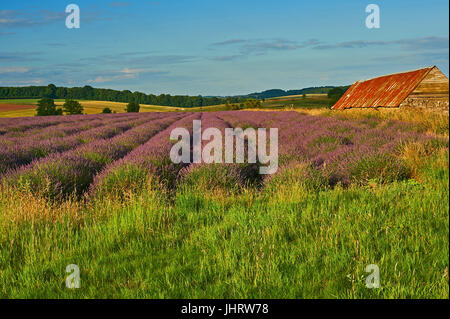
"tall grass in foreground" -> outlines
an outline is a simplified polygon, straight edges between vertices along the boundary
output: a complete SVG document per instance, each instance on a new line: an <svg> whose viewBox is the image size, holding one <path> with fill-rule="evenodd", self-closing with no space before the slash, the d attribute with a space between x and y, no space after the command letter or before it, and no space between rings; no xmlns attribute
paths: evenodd
<svg viewBox="0 0 450 319"><path fill-rule="evenodd" d="M449 148L442 148L429 154L418 145L408 145L401 157L413 172L415 180L320 190L310 189L288 171L283 179L272 179L260 193L250 188L236 194L225 193L220 197L220 183L213 190L215 196L209 196L206 186L196 191L195 182L209 180L197 178L188 185L180 184L175 197L168 197L162 189L151 187L137 195L130 192L126 202L112 198L100 198L89 202L65 201L61 203L51 203L26 191L19 193L13 188L0 186L0 296L6 298L105 298L109 297L138 298L449 298L448 266L449 262ZM73 263L81 268L81 289L70 290L65 287L66 266ZM378 264L381 274L381 289L365 288L365 267L369 264Z"/></svg>

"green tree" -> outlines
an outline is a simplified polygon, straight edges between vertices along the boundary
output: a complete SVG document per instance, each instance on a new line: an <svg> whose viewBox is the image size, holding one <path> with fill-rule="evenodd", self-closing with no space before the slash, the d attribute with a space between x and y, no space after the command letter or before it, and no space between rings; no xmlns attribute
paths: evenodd
<svg viewBox="0 0 450 319"><path fill-rule="evenodd" d="M344 89L343 91L343 89L339 87L334 87L336 88L333 88L329 91L327 95L328 95L328 98L330 98L334 96L339 96L339 97L343 95L345 91Z"/></svg>
<svg viewBox="0 0 450 319"><path fill-rule="evenodd" d="M250 99L245 100L243 108L260 108L261 106L261 101L256 99L248 98Z"/></svg>
<svg viewBox="0 0 450 319"><path fill-rule="evenodd" d="M112 113L112 110L109 108L107 107L103 109L102 112L102 113L107 114Z"/></svg>
<svg viewBox="0 0 450 319"><path fill-rule="evenodd" d="M53 99L51 98L44 97L38 101L38 106L36 110L37 112L36 116L45 116L58 115L62 115L64 111L60 108L57 109Z"/></svg>
<svg viewBox="0 0 450 319"><path fill-rule="evenodd" d="M83 107L78 101L66 99L64 104L63 106L64 110L66 113L71 115L76 114L83 114Z"/></svg>
<svg viewBox="0 0 450 319"><path fill-rule="evenodd" d="M329 91L327 95L328 95L329 101L329 105L332 106L343 96L346 91L346 89L339 87L335 87Z"/></svg>
<svg viewBox="0 0 450 319"><path fill-rule="evenodd" d="M51 98L55 98L56 88L57 87L53 84L49 84L45 89L43 96L46 97Z"/></svg>
<svg viewBox="0 0 450 319"><path fill-rule="evenodd" d="M140 107L139 103L135 102L129 102L126 108L126 112L139 112Z"/></svg>

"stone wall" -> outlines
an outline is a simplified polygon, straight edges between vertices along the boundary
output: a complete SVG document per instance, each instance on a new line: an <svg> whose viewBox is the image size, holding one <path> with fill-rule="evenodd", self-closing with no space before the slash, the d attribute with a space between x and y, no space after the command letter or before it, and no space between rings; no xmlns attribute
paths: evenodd
<svg viewBox="0 0 450 319"><path fill-rule="evenodd" d="M411 96L405 99L400 105L400 107L413 107L422 108L439 111L449 112L449 99L448 95L446 96Z"/></svg>

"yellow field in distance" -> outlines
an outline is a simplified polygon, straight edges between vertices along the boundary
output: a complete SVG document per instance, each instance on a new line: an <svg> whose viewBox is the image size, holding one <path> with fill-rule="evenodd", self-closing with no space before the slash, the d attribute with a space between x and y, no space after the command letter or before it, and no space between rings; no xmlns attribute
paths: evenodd
<svg viewBox="0 0 450 319"><path fill-rule="evenodd" d="M124 113L127 103L118 102L102 101L78 100L82 105L84 109L84 114L96 114L101 113L103 109L107 107L116 112L117 113ZM35 116L36 112L34 108L27 107L26 109L24 105L17 105L17 109L11 110L10 105L7 110L2 110L2 101L0 101L0 118L9 117L26 117ZM174 107L140 104L140 112L168 112L179 111L194 110L198 108L187 109L178 107ZM65 103L62 101L57 101L54 103L58 106L61 106ZM29 104L36 104L36 100L30 100ZM23 99L22 103L25 102ZM10 103L7 104L11 105Z"/></svg>

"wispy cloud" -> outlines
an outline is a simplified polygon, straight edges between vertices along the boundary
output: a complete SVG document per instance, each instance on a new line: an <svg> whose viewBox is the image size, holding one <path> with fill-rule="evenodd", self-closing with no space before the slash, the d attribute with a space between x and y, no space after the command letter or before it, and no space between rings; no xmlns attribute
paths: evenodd
<svg viewBox="0 0 450 319"><path fill-rule="evenodd" d="M6 28L25 27L29 27L48 24L59 20L64 21L65 13L62 11L40 10L34 12L14 10L0 10L0 26Z"/></svg>
<svg viewBox="0 0 450 319"><path fill-rule="evenodd" d="M100 63L104 65L115 65L113 66L121 65L125 66L128 65L132 65L138 67L152 67L162 65L178 64L192 61L197 58L193 56L181 55L161 55L147 54L143 52L128 52L126 53L120 53L112 55L105 55L90 57L81 58L80 60L87 63Z"/></svg>
<svg viewBox="0 0 450 319"><path fill-rule="evenodd" d="M310 47L317 45L321 42L316 39L311 39L303 41L294 41L281 38L277 38L275 39L250 39L246 40L242 39L232 39L220 42L212 43L211 46L213 47L230 46L235 46L239 53L238 54L223 56L214 57L213 60L223 61L227 61L243 57L247 55L255 54L260 55L268 53L270 51L280 51L293 50Z"/></svg>
<svg viewBox="0 0 450 319"><path fill-rule="evenodd" d="M0 78L0 84L6 86L25 86L36 85L40 85L44 83L44 80L42 79L34 79L16 80L1 80Z"/></svg>
<svg viewBox="0 0 450 319"><path fill-rule="evenodd" d="M406 49L416 50L417 49L447 49L448 51L449 45L449 37L437 37L431 36L427 37L412 39L399 40L395 43L402 45Z"/></svg>
<svg viewBox="0 0 450 319"><path fill-rule="evenodd" d="M398 45L405 49L409 50L428 49L444 49L449 47L449 37L439 37L431 36L429 37L416 38L384 41L374 41L358 40L354 41L340 42L333 44L323 44L315 46L314 49L320 50L341 49L366 48L369 47L383 46Z"/></svg>
<svg viewBox="0 0 450 319"><path fill-rule="evenodd" d="M232 39L220 42L213 43L210 45L214 47L227 46L235 46L242 55L253 54L264 54L270 51L274 51L293 50L305 48L311 48L317 50L348 49L358 49L371 47L396 45L406 50L443 49L448 49L449 45L449 37L442 37L431 36L427 37L404 39L384 41L383 40L377 41L358 40L341 42L328 44L323 43L317 39L311 39L300 42L281 38L275 39ZM226 56L213 58L217 60L227 60L236 58L240 55L230 55Z"/></svg>
<svg viewBox="0 0 450 319"><path fill-rule="evenodd" d="M55 71L50 71L46 70L42 71L36 70L33 66L33 68L26 66L6 66L4 67L0 67L0 83L5 86L17 86L38 85L44 83L43 79L47 79Z"/></svg>
<svg viewBox="0 0 450 319"><path fill-rule="evenodd" d="M93 79L88 80L88 83L100 83L120 81L120 80L135 79L142 75L158 75L167 74L167 71L156 70L140 69L136 69L124 68L117 72L107 72L102 75L98 76Z"/></svg>
<svg viewBox="0 0 450 319"><path fill-rule="evenodd" d="M8 29L19 28L34 27L46 25L58 22L64 23L67 15L65 12L63 6L63 9L59 11L47 10L32 10L28 9L20 10L0 10L0 28L10 28ZM94 21L104 19L108 19L107 14L103 11L94 11L91 9L85 9L82 13L84 23L88 23ZM9 32L2 32L0 35L12 34Z"/></svg>
<svg viewBox="0 0 450 319"><path fill-rule="evenodd" d="M28 52L0 52L0 62L5 62L10 63L15 62L32 61L36 61L41 59L40 55L42 55L42 52L38 52L30 51Z"/></svg>
<svg viewBox="0 0 450 319"><path fill-rule="evenodd" d="M235 54L237 55L232 55L218 56L212 57L209 59L216 61L231 61L243 58L247 57L245 56L247 55L239 54Z"/></svg>
<svg viewBox="0 0 450 319"><path fill-rule="evenodd" d="M320 42L316 39L311 39L304 41L300 42L283 39L275 39L271 40L261 40L249 41L243 45L240 49L242 53L246 54L255 53L260 53L262 54L272 50L280 51L289 50L294 50L313 46L318 44Z"/></svg>
<svg viewBox="0 0 450 319"><path fill-rule="evenodd" d="M386 56L376 57L372 58L372 61L381 62L402 62L420 60L425 60L433 62L431 63L442 62L447 62L448 65L449 51L445 52L425 52L409 54L398 55Z"/></svg>
<svg viewBox="0 0 450 319"><path fill-rule="evenodd" d="M1 68L0 66L0 74L11 73L25 73L29 71L30 69L26 67L5 67Z"/></svg>
<svg viewBox="0 0 450 319"><path fill-rule="evenodd" d="M218 42L211 44L214 46L219 46L230 45L235 44L248 42L246 40L242 39L229 39L231 40L221 41L223 42Z"/></svg>

